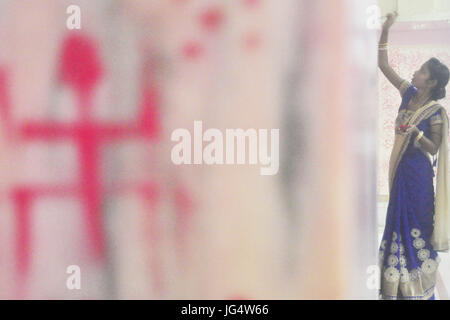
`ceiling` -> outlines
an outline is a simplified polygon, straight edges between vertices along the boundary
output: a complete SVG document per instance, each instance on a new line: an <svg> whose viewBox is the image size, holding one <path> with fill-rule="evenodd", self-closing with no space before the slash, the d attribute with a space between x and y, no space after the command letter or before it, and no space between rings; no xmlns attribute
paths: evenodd
<svg viewBox="0 0 450 320"><path fill-rule="evenodd" d="M391 11L397 10L399 14L398 21L435 21L450 20L450 0L378 0L382 16Z"/></svg>

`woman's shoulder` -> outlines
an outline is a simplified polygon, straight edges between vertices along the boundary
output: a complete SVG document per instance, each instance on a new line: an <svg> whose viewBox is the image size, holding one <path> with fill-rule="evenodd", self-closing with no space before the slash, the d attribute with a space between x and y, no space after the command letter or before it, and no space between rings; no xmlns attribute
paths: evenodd
<svg viewBox="0 0 450 320"><path fill-rule="evenodd" d="M400 94L402 98L402 101L399 108L399 111L406 108L407 107L409 102L417 93L417 88L410 83L409 81L405 80L404 79L398 89Z"/></svg>
<svg viewBox="0 0 450 320"><path fill-rule="evenodd" d="M439 108L439 109L430 116L429 119L431 125L443 123L443 117L448 115L447 114L446 109L441 105L439 104L435 104L440 107Z"/></svg>
<svg viewBox="0 0 450 320"><path fill-rule="evenodd" d="M406 79L402 81L398 89L400 94L402 97L403 98L407 97L411 97L417 93L417 89L407 80Z"/></svg>
<svg viewBox="0 0 450 320"><path fill-rule="evenodd" d="M408 87L410 87L411 84L409 83L410 82L404 79L401 83L398 89L401 96L403 97L404 94Z"/></svg>

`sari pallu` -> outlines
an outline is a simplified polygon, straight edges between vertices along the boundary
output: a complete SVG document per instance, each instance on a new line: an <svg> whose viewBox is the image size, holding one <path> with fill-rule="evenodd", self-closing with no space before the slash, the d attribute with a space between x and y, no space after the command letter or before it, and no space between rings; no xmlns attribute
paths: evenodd
<svg viewBox="0 0 450 320"><path fill-rule="evenodd" d="M379 252L379 262L381 274L380 293L380 299L429 299L434 297L434 291L437 268L440 260L436 251L448 251L448 245L448 204L448 178L447 157L448 119L446 110L434 100L409 115L409 110L399 110L400 124L416 125L429 139L430 131L429 118L440 112L442 119L442 141L439 150L436 200L435 202L433 181L434 173L431 155L424 150L415 146L410 135L396 134L389 166L389 201L385 228Z"/></svg>

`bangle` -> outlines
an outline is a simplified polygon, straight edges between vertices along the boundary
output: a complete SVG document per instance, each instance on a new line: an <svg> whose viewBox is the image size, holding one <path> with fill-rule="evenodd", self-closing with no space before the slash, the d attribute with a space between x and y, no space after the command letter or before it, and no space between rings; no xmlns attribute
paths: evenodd
<svg viewBox="0 0 450 320"><path fill-rule="evenodd" d="M415 137L415 141L419 141L422 137L424 133L423 131L419 131L419 132L416 138Z"/></svg>
<svg viewBox="0 0 450 320"><path fill-rule="evenodd" d="M378 49L381 50L387 50L388 45L387 41L386 43L381 43L378 45Z"/></svg>
<svg viewBox="0 0 450 320"><path fill-rule="evenodd" d="M386 47L379 47L378 50L382 51L386 51L389 49Z"/></svg>
<svg viewBox="0 0 450 320"><path fill-rule="evenodd" d="M424 133L423 131L419 131L419 132L416 138L415 139L414 144L416 147L420 147L419 141L422 137Z"/></svg>

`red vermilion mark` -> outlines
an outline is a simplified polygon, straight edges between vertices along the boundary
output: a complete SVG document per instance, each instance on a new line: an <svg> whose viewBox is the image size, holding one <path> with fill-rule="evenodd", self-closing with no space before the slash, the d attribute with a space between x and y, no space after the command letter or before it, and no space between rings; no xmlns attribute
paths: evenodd
<svg viewBox="0 0 450 320"><path fill-rule="evenodd" d="M223 21L224 16L223 15L222 11L218 8L211 8L207 9L199 15L200 22L204 29L208 31L215 31L219 28Z"/></svg>
<svg viewBox="0 0 450 320"><path fill-rule="evenodd" d="M78 106L81 112L81 120L76 126L72 136L79 149L80 173L80 182L84 189L83 195L85 206L85 219L86 227L95 258L102 258L104 249L104 239L101 215L101 210L100 179L98 170L99 164L98 144L99 140L98 129L92 122L90 118L90 113L92 106L93 91L99 84L103 76L103 66L95 43L88 36L75 32L72 33L64 40L61 53L59 74L61 83L73 89L79 97Z"/></svg>
<svg viewBox="0 0 450 320"><path fill-rule="evenodd" d="M203 47L199 43L191 41L184 44L182 48L182 53L186 58L191 59L197 59L203 55L204 51Z"/></svg>
<svg viewBox="0 0 450 320"><path fill-rule="evenodd" d="M142 83L141 90L141 113L138 118L140 119L140 126L143 133L152 139L160 139L160 134L162 131L162 123L160 111L161 100L161 96L160 92L157 88L157 84L154 79L154 74L157 67L151 57L145 57L142 70L141 83Z"/></svg>
<svg viewBox="0 0 450 320"><path fill-rule="evenodd" d="M30 204L30 195L29 190L25 189L20 189L19 188L12 192L12 198L16 205L17 222L20 227L17 231L16 236L16 245L17 261L16 268L20 274L24 273L26 267L29 263L30 239L30 218L29 214Z"/></svg>
<svg viewBox="0 0 450 320"><path fill-rule="evenodd" d="M260 0L242 0L245 6L250 7L248 8L253 8L259 5L260 4Z"/></svg>
<svg viewBox="0 0 450 320"><path fill-rule="evenodd" d="M194 201L190 192L186 186L179 185L174 189L173 193L174 197L174 201L177 215L176 220L176 234L177 242L179 245L179 249L183 250L183 244L185 243L186 235L190 230L190 221L193 213L195 209L195 205ZM183 251L181 251L182 256Z"/></svg>
<svg viewBox="0 0 450 320"><path fill-rule="evenodd" d="M152 286L154 287L155 291L162 295L164 288L164 269L161 263L163 259L160 254L161 249L160 242L162 233L159 219L159 214L157 206L155 204L160 196L158 190L153 191L146 195L149 199L153 198L152 202L147 201L145 205L147 214L144 218L144 230L142 230L144 238L149 245L149 267L148 271L152 279Z"/></svg>
<svg viewBox="0 0 450 320"><path fill-rule="evenodd" d="M88 37L80 33L71 33L63 42L60 58L59 74L61 83L73 88L78 92L91 91L96 87L103 76L103 66L99 56L98 49L92 40Z"/></svg>
<svg viewBox="0 0 450 320"><path fill-rule="evenodd" d="M30 206L37 196L80 196L84 207L83 212L85 225L92 255L96 260L104 258L105 240L101 211L102 198L105 191L100 174L100 148L104 143L124 138L137 138L144 137L150 140L154 138L159 130L158 113L159 107L158 92L149 86L143 95L139 117L135 123L114 124L98 123L91 118L91 112L93 92L104 74L102 64L96 47L89 36L72 32L63 42L60 61L59 78L63 84L72 88L77 94L81 117L70 123L63 123L32 121L22 123L17 127L21 138L28 141L33 140L51 141L58 140L64 140L73 142L78 149L79 165L79 179L73 185L65 186L55 186L17 185L10 191L17 210L17 272L23 278L28 270L30 257ZM151 181L141 185L128 185L115 186L111 192L140 192L146 201L155 201L158 188ZM0 101L3 110L5 103L9 108L8 101L5 101L6 81L0 78ZM156 117L151 119L143 117Z"/></svg>
<svg viewBox="0 0 450 320"><path fill-rule="evenodd" d="M13 130L11 118L11 101L9 93L9 88L8 77L7 72L5 68L1 68L0 71L0 116L1 124L4 128L3 132L8 138L11 142L13 139Z"/></svg>
<svg viewBox="0 0 450 320"><path fill-rule="evenodd" d="M90 110L92 106L92 97L95 89L100 83L104 75L104 70L97 47L91 39L82 33L72 32L63 42L60 56L59 75L59 79L62 84L72 88L76 92L78 100L78 107L81 112L82 119L89 118Z"/></svg>
<svg viewBox="0 0 450 320"><path fill-rule="evenodd" d="M175 204L180 214L187 215L191 213L194 207L194 203L193 200L190 195L189 191L184 187L178 186L180 187L175 188L174 195Z"/></svg>
<svg viewBox="0 0 450 320"><path fill-rule="evenodd" d="M9 123L10 113L10 109L8 93L7 88L7 79L6 72L7 71L2 68L0 71L0 116L2 119L4 123Z"/></svg>
<svg viewBox="0 0 450 320"><path fill-rule="evenodd" d="M150 139L155 140L159 140L161 137L162 126L161 123L161 118L159 106L160 100L160 95L158 91L151 87L150 86L143 94L142 102L140 111L139 120L140 131L146 136Z"/></svg>

